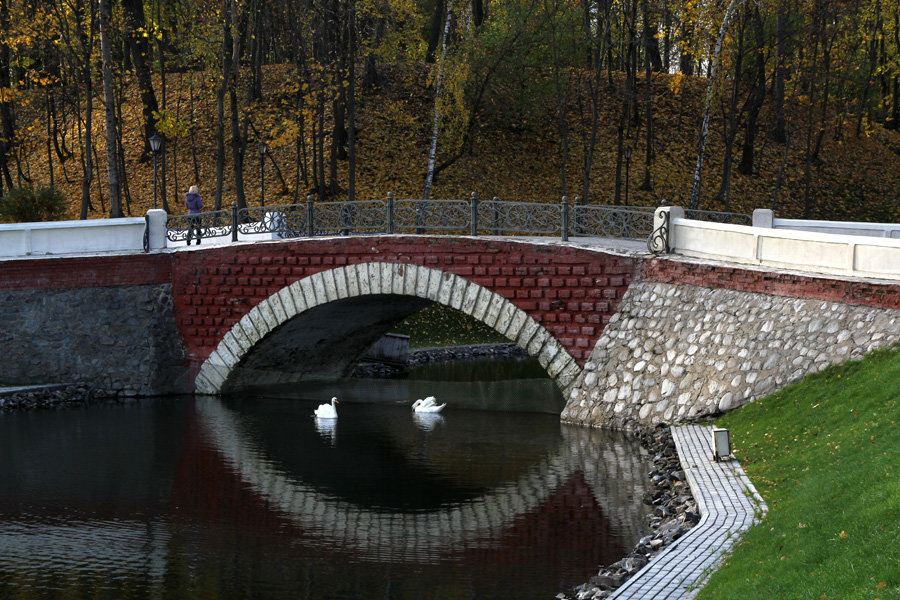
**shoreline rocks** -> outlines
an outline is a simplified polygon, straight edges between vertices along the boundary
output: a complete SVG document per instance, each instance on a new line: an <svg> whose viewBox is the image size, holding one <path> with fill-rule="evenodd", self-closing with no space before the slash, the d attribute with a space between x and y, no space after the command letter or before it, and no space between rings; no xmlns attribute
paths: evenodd
<svg viewBox="0 0 900 600"><path fill-rule="evenodd" d="M59 386L37 387L22 390L0 396L0 411L22 411L61 408L81 407L101 401L113 401L115 397L100 390L94 389L82 384L71 384Z"/></svg>
<svg viewBox="0 0 900 600"><path fill-rule="evenodd" d="M628 555L612 564L601 567L597 575L592 577L585 583L574 588L572 596L562 593L557 595L557 600L599 600L610 597L613 593L647 564L655 555L681 537L700 521L700 516L697 504L693 497L676 451L675 444L669 427L661 425L654 429L642 431L639 435L641 442L653 455L653 468L648 475L655 490L644 495L644 503L655 507L653 512L646 517L650 533L642 538Z"/></svg>
<svg viewBox="0 0 900 600"><path fill-rule="evenodd" d="M391 365L380 363L367 363L356 365L350 376L356 378L371 377L381 377L388 378L404 376L407 371L428 364L458 361L478 360L488 358L530 358L526 351L514 343L500 343L496 344L487 344L422 348L411 351L406 365Z"/></svg>

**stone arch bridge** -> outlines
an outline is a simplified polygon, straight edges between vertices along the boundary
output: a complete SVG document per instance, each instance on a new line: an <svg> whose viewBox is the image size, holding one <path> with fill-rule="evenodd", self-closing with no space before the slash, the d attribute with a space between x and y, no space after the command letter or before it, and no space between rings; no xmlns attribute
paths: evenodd
<svg viewBox="0 0 900 600"><path fill-rule="evenodd" d="M0 309L5 319L0 335L0 377L10 383L80 382L120 395L235 391L250 382L285 381L345 373L366 348L400 320L431 303L445 304L489 325L534 355L567 397L563 420L594 425L650 424L724 410L752 400L824 366L900 340L900 287L896 283L809 275L605 248L595 245L530 238L391 235L284 240L142 254L129 253L5 260L0 265Z"/></svg>

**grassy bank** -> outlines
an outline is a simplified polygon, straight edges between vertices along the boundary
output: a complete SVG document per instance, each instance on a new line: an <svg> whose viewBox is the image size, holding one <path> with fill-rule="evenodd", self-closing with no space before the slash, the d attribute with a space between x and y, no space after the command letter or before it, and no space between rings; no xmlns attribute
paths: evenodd
<svg viewBox="0 0 900 600"><path fill-rule="evenodd" d="M719 420L719 425L731 429L737 457L770 507L766 519L747 533L725 565L713 576L698 598L759 599L900 599L900 407L900 347L889 351L880 351L861 361L830 368Z"/></svg>
<svg viewBox="0 0 900 600"><path fill-rule="evenodd" d="M419 348L494 343L506 343L510 341L485 324L451 308L435 303L408 318L392 329L392 333L409 335L411 348Z"/></svg>

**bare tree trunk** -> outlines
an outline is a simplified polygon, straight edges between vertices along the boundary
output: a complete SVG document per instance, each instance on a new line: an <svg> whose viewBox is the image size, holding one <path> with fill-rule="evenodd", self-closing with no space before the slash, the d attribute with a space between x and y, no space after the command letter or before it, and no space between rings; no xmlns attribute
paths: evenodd
<svg viewBox="0 0 900 600"><path fill-rule="evenodd" d="M11 62L10 48L8 43L0 43L0 95L0 146L0 196L3 196L3 180L9 189L13 188L12 179L7 164L9 154L14 147L15 137L15 116L11 104L8 100L6 94L11 88L10 72ZM7 0L0 0L0 29L4 32L9 31L9 8Z"/></svg>
<svg viewBox="0 0 900 600"><path fill-rule="evenodd" d="M443 65L446 55L447 44L452 16L452 11L448 5L446 12L444 23L441 54L440 60L438 66L438 71L435 82L435 93L434 112L432 134L423 195L423 199L428 200L430 196L434 175L436 150L439 130L440 111L439 102L441 90Z"/></svg>
<svg viewBox="0 0 900 600"><path fill-rule="evenodd" d="M226 0L225 8L223 12L222 74L221 85L217 88L216 99L216 167L215 176L216 180L215 191L214 210L220 210L222 206L222 196L224 181L225 147L224 118L224 110L225 98L232 77L231 73L233 65L233 44L231 26L234 9L234 0Z"/></svg>
<svg viewBox="0 0 900 600"><path fill-rule="evenodd" d="M153 87L150 65L148 61L150 50L147 37L145 37L146 25L143 2L139 0L123 0L122 4L124 11L125 37L134 67L135 77L139 87L141 96L144 125L144 138L142 142L143 147L141 161L149 160L151 152L149 138L156 133L156 118L155 114L158 110L157 100Z"/></svg>
<svg viewBox="0 0 900 600"><path fill-rule="evenodd" d="M356 71L355 67L356 61L356 0L350 0L348 24L349 34L349 79L348 102L348 119L349 123L348 138L348 200L352 203L355 199L356 171L356 98L355 94L356 82Z"/></svg>
<svg viewBox="0 0 900 600"><path fill-rule="evenodd" d="M697 163L695 169L689 205L689 209L697 209L702 179L702 171L707 137L708 133L711 104L714 91L715 77L717 67L725 34L730 20L734 10L738 3L742 4L744 0L731 0L725 12L719 31L714 52L709 69L709 77L704 105L704 116L701 124Z"/></svg>
<svg viewBox="0 0 900 600"><path fill-rule="evenodd" d="M786 49L787 27L787 13L786 0L780 0L778 5L776 27L776 62L774 71L773 102L772 114L774 119L771 138L780 143L786 142L784 101L785 96Z"/></svg>
<svg viewBox="0 0 900 600"><path fill-rule="evenodd" d="M119 171L116 132L115 99L113 85L112 59L110 41L110 0L100 0L99 5L103 83L105 112L108 187L110 196L110 218L116 218L123 217L119 186L118 169Z"/></svg>

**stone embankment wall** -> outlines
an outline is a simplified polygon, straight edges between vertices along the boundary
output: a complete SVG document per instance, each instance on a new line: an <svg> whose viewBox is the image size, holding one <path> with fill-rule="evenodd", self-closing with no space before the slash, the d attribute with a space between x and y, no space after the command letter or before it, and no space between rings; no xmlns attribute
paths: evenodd
<svg viewBox="0 0 900 600"><path fill-rule="evenodd" d="M63 383L80 384L94 391L115 396L153 395L188 391L183 346L175 324L168 261L161 257L137 255L125 259L88 258L5 262L0 280L0 313L4 322L0 332L0 381L8 384Z"/></svg>
<svg viewBox="0 0 900 600"><path fill-rule="evenodd" d="M737 269L717 282L722 288L658 281L668 272L648 263L644 280L633 283L598 341L562 413L562 420L587 425L631 429L712 415L749 403L830 365L861 357L865 353L900 341L900 309L892 307L897 301L897 286L888 286L894 293L882 294L883 288L864 283L857 289L851 283L799 277L786 280L781 276ZM746 291L741 288L775 289L787 295ZM690 265L676 267L690 273ZM673 279L690 279L685 275Z"/></svg>

